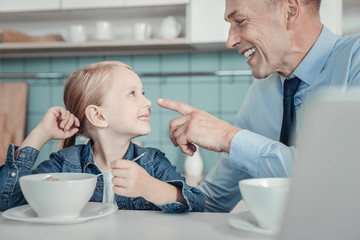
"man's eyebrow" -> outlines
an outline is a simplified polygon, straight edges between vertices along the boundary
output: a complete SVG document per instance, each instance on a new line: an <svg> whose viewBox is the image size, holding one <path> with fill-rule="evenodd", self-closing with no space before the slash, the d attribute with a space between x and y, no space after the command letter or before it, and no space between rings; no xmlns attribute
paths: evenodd
<svg viewBox="0 0 360 240"><path fill-rule="evenodd" d="M229 14L226 16L225 17L225 21L226 21L233 17L237 12L235 9L234 11Z"/></svg>

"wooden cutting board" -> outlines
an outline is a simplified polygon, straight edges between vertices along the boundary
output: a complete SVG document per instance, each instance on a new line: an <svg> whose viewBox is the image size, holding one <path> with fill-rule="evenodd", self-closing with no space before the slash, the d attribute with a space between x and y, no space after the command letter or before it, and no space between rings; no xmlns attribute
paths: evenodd
<svg viewBox="0 0 360 240"><path fill-rule="evenodd" d="M25 135L26 121L27 107L28 91L28 87L27 83L23 82L0 82L0 165L5 162L7 148L10 142L16 145L20 145L23 140Z"/></svg>

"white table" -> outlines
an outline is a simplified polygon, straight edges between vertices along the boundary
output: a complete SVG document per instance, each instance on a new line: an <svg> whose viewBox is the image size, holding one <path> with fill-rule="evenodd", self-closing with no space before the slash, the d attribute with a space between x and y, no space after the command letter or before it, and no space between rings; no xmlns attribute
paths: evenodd
<svg viewBox="0 0 360 240"><path fill-rule="evenodd" d="M57 225L30 223L5 219L0 213L0 240L20 240L24 239L39 240L73 240L85 239L104 240L110 239L123 240L131 239L150 240L158 240L165 239L169 240L176 239L183 240L187 239L192 240L219 240L234 239L238 240L247 239L251 240L266 239L272 239L268 237L240 230L231 226L228 222L229 214L223 213L196 213L168 214L160 212L150 211L129 211L123 210L102 218L96 219L81 223L68 225Z"/></svg>

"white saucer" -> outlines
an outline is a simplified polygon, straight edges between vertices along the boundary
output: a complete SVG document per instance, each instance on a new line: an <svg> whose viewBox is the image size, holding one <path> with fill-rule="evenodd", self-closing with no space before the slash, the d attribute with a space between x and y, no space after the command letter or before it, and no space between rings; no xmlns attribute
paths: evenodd
<svg viewBox="0 0 360 240"><path fill-rule="evenodd" d="M68 224L84 222L89 220L103 217L111 214L115 212L118 208L117 206L110 204L94 202L89 202L80 213L79 217L75 218L65 218L59 219L43 218L39 218L33 209L29 205L25 205L9 209L2 213L3 217L9 219L14 220L18 220L28 222L38 223L55 224Z"/></svg>
<svg viewBox="0 0 360 240"><path fill-rule="evenodd" d="M252 212L247 211L246 212L242 212L234 214L230 214L230 216L228 219L230 225L236 228L247 231L252 232L258 233L266 235L276 235L277 233L276 231L267 229L264 229L259 226L257 221L251 213Z"/></svg>

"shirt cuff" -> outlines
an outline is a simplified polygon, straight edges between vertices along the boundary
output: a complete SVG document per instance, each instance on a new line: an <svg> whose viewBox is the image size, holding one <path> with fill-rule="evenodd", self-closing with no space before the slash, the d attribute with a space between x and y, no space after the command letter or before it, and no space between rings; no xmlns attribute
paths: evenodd
<svg viewBox="0 0 360 240"><path fill-rule="evenodd" d="M39 153L39 151L31 147L27 146L21 149L20 150L15 160L14 155L15 157L15 152L18 148L18 146L13 145L15 144L10 144L8 148L6 160L6 163L12 164L16 164L16 166L20 168L23 167L27 168L27 169L31 170L34 165Z"/></svg>
<svg viewBox="0 0 360 240"><path fill-rule="evenodd" d="M248 130L242 130L237 132L232 141L230 151L229 158L230 162L242 170L249 173L252 177L258 177L260 173L259 171L260 165L260 159L264 148L272 142L272 140Z"/></svg>
<svg viewBox="0 0 360 240"><path fill-rule="evenodd" d="M191 204L187 196L191 193L184 181L178 180L173 180L171 181L165 181L168 183L177 187L181 188L183 196L186 201L187 205L184 204L179 202L174 202L163 204L157 205L162 211L170 213L174 213L187 212L191 211Z"/></svg>

